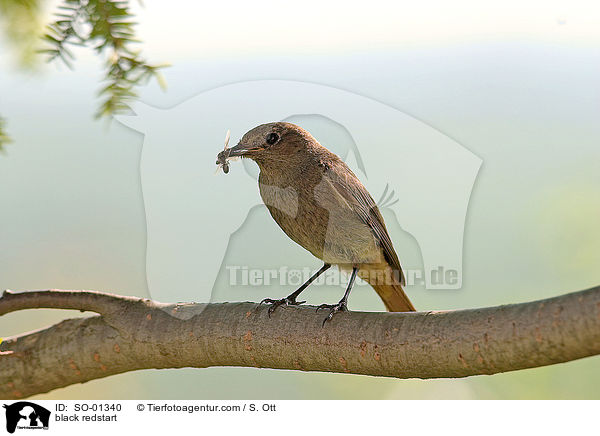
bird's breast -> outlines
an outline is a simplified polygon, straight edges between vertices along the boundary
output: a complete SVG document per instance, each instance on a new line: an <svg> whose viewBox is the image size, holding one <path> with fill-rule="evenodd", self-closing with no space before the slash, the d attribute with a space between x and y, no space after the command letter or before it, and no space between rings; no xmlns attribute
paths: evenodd
<svg viewBox="0 0 600 436"><path fill-rule="evenodd" d="M337 264L353 264L381 262L382 252L370 228L359 217L346 202L340 201L340 197L325 180L306 177L300 180L295 178L292 183L277 183L262 176L259 180L260 194L272 217L280 227L290 238L326 263Z"/></svg>

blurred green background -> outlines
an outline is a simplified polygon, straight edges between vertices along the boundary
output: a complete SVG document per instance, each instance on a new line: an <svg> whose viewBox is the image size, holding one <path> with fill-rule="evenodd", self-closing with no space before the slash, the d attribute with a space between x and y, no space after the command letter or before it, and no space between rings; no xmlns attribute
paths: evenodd
<svg viewBox="0 0 600 436"><path fill-rule="evenodd" d="M465 146L484 160L472 197L465 230L463 290L431 291L416 287L408 291L418 309L454 309L524 302L600 284L600 171L600 96L599 5L586 1L528 2L370 2L367 10L362 4L305 2L289 10L276 2L227 2L210 4L176 1L131 5L144 54L151 64L170 63L162 72L169 88L165 93L156 80L139 89L141 101L166 109L206 89L243 80L280 79L309 81L348 90L383 102L422 120ZM148 296L145 273L145 215L138 168L144 136L119 124L93 120L103 99L96 96L104 75L104 58L84 48L74 48L74 70L56 62L45 64L34 52L39 36L61 2L28 2L25 9L12 8L9 0L0 0L0 116L12 141L0 156L0 287L17 290L51 288L108 290L127 295ZM600 384L599 357L549 367L459 380L393 380L373 377L240 368L139 371L60 389L37 398L194 398L357 399L598 398ZM13 313L0 318L1 338L43 327L79 312L41 310ZM418 246L386 215L400 258L418 266ZM375 294L362 291L351 298L350 309L382 310ZM321 295L309 294L309 304L338 299L337 287ZM255 210L248 218L276 229L262 209ZM299 258L313 269L319 262L297 249ZM282 289L270 292L270 296L285 295Z"/></svg>

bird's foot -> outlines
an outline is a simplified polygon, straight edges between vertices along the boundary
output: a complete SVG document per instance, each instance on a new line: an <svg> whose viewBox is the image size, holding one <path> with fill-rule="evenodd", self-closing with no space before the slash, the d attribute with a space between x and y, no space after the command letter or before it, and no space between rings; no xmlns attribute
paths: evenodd
<svg viewBox="0 0 600 436"><path fill-rule="evenodd" d="M276 300L268 298L265 299L260 302L260 305L265 304L270 304L268 311L269 318L273 312L280 306L284 305L285 306L294 306L301 305L307 301L302 301L298 302L295 297L289 296L282 299Z"/></svg>
<svg viewBox="0 0 600 436"><path fill-rule="evenodd" d="M335 313L341 312L348 311L347 304L345 301L340 301L339 303L335 304L322 304L316 308L317 313L320 309L330 309L330 311L328 315L324 320L322 324L322 326L324 326L326 322L330 321L333 317Z"/></svg>

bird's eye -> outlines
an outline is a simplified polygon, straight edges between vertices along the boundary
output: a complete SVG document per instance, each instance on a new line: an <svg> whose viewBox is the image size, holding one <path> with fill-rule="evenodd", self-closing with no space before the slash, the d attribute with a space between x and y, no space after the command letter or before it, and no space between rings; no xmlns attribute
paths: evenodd
<svg viewBox="0 0 600 436"><path fill-rule="evenodd" d="M276 143L279 139L279 135L277 133L271 132L273 133L269 133L266 137L266 143L270 145L272 145Z"/></svg>

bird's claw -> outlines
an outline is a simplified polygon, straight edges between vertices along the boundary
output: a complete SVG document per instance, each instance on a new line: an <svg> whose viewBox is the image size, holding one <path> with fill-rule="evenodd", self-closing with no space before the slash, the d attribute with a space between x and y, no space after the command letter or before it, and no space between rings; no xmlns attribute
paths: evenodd
<svg viewBox="0 0 600 436"><path fill-rule="evenodd" d="M292 306L301 305L307 301L298 301L294 298L287 297L282 299L277 300L269 298L263 299L260 303L260 305L265 304L269 304L271 305L268 310L268 316L270 317L271 315L278 307L283 305L288 306Z"/></svg>
<svg viewBox="0 0 600 436"><path fill-rule="evenodd" d="M322 304L318 306L316 310L317 312L321 309L325 309L326 308L330 309L330 311L328 315L324 320L322 324L323 328L325 324L325 323L331 320L333 317L335 313L347 311L347 304L344 302L340 302L336 304Z"/></svg>

